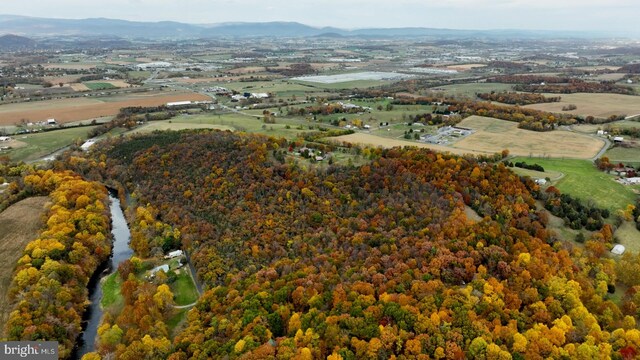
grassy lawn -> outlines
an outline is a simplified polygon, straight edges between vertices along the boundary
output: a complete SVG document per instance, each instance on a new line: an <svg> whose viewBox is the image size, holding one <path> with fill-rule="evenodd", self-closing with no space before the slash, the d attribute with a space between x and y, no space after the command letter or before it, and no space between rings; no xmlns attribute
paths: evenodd
<svg viewBox="0 0 640 360"><path fill-rule="evenodd" d="M87 133L96 126L88 126L44 132L33 134L28 134L15 136L15 140L25 143L27 145L10 150L7 154L13 161L29 161L34 160L52 153L55 151L71 144L77 140L83 141L88 138Z"/></svg>
<svg viewBox="0 0 640 360"><path fill-rule="evenodd" d="M640 231L637 230L634 222L624 222L616 231L614 235L617 239L619 243L625 246L626 250L631 252L636 253L640 252Z"/></svg>
<svg viewBox="0 0 640 360"><path fill-rule="evenodd" d="M186 305L194 303L198 299L199 295L196 289L192 279L186 268L182 268L177 276L177 279L170 285L171 289L174 294L175 301L178 306Z"/></svg>
<svg viewBox="0 0 640 360"><path fill-rule="evenodd" d="M123 298L121 294L120 289L122 282L118 275L118 273L116 272L107 277L101 284L103 292L103 296L101 300L101 304L102 308L115 307L120 307L123 303Z"/></svg>
<svg viewBox="0 0 640 360"><path fill-rule="evenodd" d="M177 335L176 329L177 330L179 325L185 321L186 317L187 312L188 313L189 309L176 309L176 311L174 315L168 320L166 324L167 324L171 338L176 337L174 336Z"/></svg>
<svg viewBox="0 0 640 360"><path fill-rule="evenodd" d="M115 89L116 87L110 83L104 82L84 82L83 84L92 90L94 90Z"/></svg>
<svg viewBox="0 0 640 360"><path fill-rule="evenodd" d="M637 196L630 188L615 182L612 176L597 170L591 162L587 160L561 159L547 159L523 157L520 157L509 160L514 162L519 161L524 161L530 164L536 163L548 170L563 173L565 176L561 179L553 183L561 192L569 194L586 202L592 201L599 207L608 209L613 213L619 209L623 209L626 205L635 203Z"/></svg>
<svg viewBox="0 0 640 360"><path fill-rule="evenodd" d="M605 155L609 158L612 163L622 162L626 164L636 165L640 165L640 148L630 148L614 147L606 152Z"/></svg>

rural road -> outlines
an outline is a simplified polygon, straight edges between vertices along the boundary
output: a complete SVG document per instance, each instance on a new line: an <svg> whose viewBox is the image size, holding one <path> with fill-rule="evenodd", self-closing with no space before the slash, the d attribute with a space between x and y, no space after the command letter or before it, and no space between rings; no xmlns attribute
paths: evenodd
<svg viewBox="0 0 640 360"><path fill-rule="evenodd" d="M609 139L595 136L591 136L591 137L604 140L605 141L605 145L602 148L591 160L594 161L603 156L606 151L610 148L611 144L610 140Z"/></svg>

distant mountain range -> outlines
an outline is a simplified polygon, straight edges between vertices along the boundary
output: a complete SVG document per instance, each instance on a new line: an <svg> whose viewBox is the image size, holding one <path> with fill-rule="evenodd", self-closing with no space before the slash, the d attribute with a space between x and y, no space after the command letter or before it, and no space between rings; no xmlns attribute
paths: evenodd
<svg viewBox="0 0 640 360"><path fill-rule="evenodd" d="M606 34L579 32L568 32L513 30L464 30L421 28L417 27L407 28L377 28L350 30L328 27L318 28L294 22L282 22L201 24L199 25L168 21L156 22L141 22L101 18L81 19L61 19L39 18L9 15L0 15L0 34L12 34L31 37L68 36L107 36L131 39L188 39L226 37L253 37L257 36L278 37L312 37L316 36L345 37L406 37L461 38L530 38L575 37L581 38L596 37L605 37Z"/></svg>

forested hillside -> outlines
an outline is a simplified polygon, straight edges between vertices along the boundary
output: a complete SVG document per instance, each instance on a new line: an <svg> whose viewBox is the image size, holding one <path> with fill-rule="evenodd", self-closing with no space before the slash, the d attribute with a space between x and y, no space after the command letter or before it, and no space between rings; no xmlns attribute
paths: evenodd
<svg viewBox="0 0 640 360"><path fill-rule="evenodd" d="M333 359L440 358L597 358L634 356L640 344L640 333L636 328L633 310L624 313L607 296L607 289L617 281L612 261L597 259L612 238L608 226L586 243L585 250L567 251L545 227L547 217L534 209L536 184L525 184L502 164L492 165L469 158L438 154L425 149L385 150L370 163L360 167L331 166L324 170L290 162L280 162L277 153L288 148L287 140L220 132L154 134L129 140L109 140L97 146L91 159L70 158L68 164L88 176L122 184L139 205L132 244L137 253L156 253L177 239L188 250L207 291L189 313L186 327L160 356L175 359L237 358L248 359L329 358ZM124 342L132 343L134 336L144 337L143 331L129 332L123 322ZM466 205L484 218L476 223L465 216ZM172 232L152 224L155 220L176 227Z"/></svg>

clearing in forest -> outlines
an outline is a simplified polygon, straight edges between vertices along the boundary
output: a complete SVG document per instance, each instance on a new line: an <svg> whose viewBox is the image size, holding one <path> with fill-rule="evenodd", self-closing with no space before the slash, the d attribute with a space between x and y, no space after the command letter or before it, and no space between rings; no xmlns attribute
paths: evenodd
<svg viewBox="0 0 640 360"><path fill-rule="evenodd" d="M21 201L11 206L0 213L0 254L2 254L2 262L0 262L0 325L0 338L4 338L4 325L8 320L11 308L7 295L12 280L13 272L18 260L22 256L26 245L37 237L43 224L41 217L43 213L44 205L48 201L48 197L33 197Z"/></svg>

